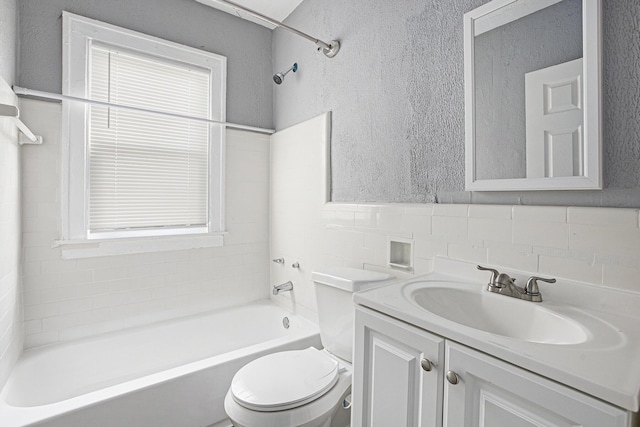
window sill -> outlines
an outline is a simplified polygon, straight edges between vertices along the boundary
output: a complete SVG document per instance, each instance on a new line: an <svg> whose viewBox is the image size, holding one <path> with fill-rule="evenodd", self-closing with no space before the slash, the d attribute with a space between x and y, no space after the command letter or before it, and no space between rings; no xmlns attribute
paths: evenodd
<svg viewBox="0 0 640 427"><path fill-rule="evenodd" d="M182 250L224 246L224 233L217 233L213 234L169 236L109 239L83 240L58 240L53 243L53 248L60 247L62 259L77 259L118 255Z"/></svg>

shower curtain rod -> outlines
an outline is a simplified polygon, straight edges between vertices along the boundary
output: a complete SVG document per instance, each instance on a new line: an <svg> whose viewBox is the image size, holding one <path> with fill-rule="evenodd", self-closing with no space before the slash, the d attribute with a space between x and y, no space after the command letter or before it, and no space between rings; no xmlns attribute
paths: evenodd
<svg viewBox="0 0 640 427"><path fill-rule="evenodd" d="M237 10L243 11L259 19L281 28L285 29L312 42L318 46L318 50L322 51L327 57L332 58L337 54L340 48L340 42L337 40L332 40L327 43L313 37L281 22L266 16L254 10L253 10L229 0L196 0L202 3L206 3L212 1L216 3L229 6Z"/></svg>
<svg viewBox="0 0 640 427"><path fill-rule="evenodd" d="M63 101L72 101L120 109L153 114L170 117L179 118L208 123L223 125L229 128L239 129L268 134L273 134L276 130L243 125L232 123L219 121L198 117L136 107L100 101L65 95L42 91L29 89L17 86L13 86L13 90L16 95L34 97L48 100Z"/></svg>

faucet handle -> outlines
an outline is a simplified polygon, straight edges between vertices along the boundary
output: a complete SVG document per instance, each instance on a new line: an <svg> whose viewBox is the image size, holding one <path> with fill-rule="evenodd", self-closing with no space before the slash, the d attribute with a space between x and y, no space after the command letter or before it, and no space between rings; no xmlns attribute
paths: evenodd
<svg viewBox="0 0 640 427"><path fill-rule="evenodd" d="M477 269L479 270L486 271L490 271L492 274L488 284L490 286L496 286L496 282L497 278L500 274L497 270L479 265L477 265Z"/></svg>
<svg viewBox="0 0 640 427"><path fill-rule="evenodd" d="M525 294L534 295L540 295L539 288L537 282L538 280L549 283L555 283L557 279L553 278L544 278L535 276L531 276L528 280L525 286L524 291Z"/></svg>

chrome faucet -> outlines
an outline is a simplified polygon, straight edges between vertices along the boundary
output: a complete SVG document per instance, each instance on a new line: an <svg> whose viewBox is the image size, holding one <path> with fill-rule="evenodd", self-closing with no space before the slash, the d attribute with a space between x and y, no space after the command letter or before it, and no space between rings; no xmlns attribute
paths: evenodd
<svg viewBox="0 0 640 427"><path fill-rule="evenodd" d="M551 278L551 279L533 276L528 279L524 288L518 287L515 283L515 279L504 273L500 273L495 269L485 267L478 265L477 268L484 271L490 271L492 274L488 284L487 285L487 290L491 292L516 298L534 302L542 302L542 297L537 282L538 280L550 283L555 283L557 279Z"/></svg>
<svg viewBox="0 0 640 427"><path fill-rule="evenodd" d="M273 292L273 295L277 295L281 292L288 291L292 291L293 289L293 283L290 281L287 282L277 286L274 285L272 292Z"/></svg>

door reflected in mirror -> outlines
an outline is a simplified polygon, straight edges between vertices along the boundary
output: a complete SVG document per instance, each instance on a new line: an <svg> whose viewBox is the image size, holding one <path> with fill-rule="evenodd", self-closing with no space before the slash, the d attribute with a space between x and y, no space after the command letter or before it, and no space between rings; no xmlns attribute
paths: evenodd
<svg viewBox="0 0 640 427"><path fill-rule="evenodd" d="M600 0L495 0L465 14L466 189L473 191L569 189L601 189L600 146Z"/></svg>

